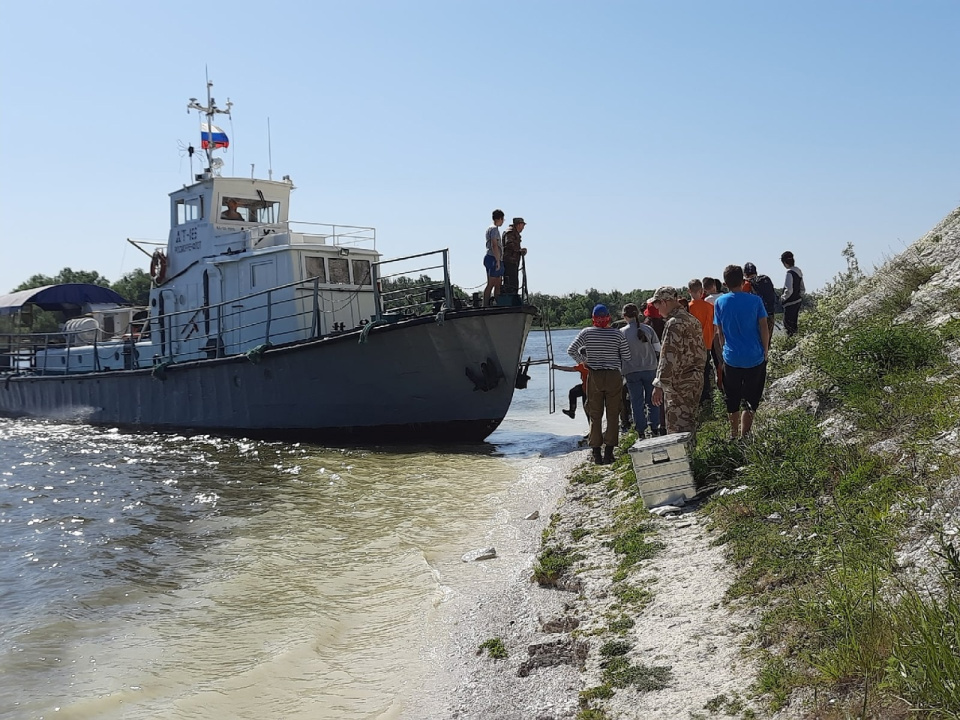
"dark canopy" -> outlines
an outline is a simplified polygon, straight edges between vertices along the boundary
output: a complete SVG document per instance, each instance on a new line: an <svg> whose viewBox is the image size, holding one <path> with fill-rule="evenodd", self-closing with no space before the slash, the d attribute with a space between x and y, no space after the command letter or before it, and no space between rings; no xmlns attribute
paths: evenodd
<svg viewBox="0 0 960 720"><path fill-rule="evenodd" d="M44 310L72 312L78 310L85 304L107 304L112 303L130 305L129 301L111 289L91 284L74 283L45 286L0 296L0 315L14 315L27 303L35 304Z"/></svg>

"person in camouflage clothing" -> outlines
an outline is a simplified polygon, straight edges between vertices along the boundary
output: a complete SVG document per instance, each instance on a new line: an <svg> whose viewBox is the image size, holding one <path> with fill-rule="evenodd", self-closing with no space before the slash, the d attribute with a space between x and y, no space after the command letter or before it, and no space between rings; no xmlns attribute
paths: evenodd
<svg viewBox="0 0 960 720"><path fill-rule="evenodd" d="M652 298L659 312L666 320L662 341L661 353L652 400L657 405L665 405L666 433L696 432L696 415L702 391L706 358L702 327L699 321L682 306L675 288L665 286L659 288Z"/></svg>

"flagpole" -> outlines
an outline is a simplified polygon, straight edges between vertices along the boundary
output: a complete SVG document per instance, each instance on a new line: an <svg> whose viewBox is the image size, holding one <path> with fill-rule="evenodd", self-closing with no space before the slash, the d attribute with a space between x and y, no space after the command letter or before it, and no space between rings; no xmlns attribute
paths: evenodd
<svg viewBox="0 0 960 720"><path fill-rule="evenodd" d="M201 117L201 146L205 153L207 160L207 166L204 172L213 175L213 152L215 148L213 119L217 113L229 115L233 103L227 98L226 109L222 110L216 107L211 91L213 83L207 79L207 106L201 106L195 98L191 98L187 109L195 109ZM203 147L204 143L202 117L206 115L207 136L206 147Z"/></svg>

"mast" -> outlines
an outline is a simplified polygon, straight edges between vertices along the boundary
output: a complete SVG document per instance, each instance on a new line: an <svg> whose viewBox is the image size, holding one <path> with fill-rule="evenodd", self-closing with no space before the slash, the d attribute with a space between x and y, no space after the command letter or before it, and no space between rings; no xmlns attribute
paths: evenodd
<svg viewBox="0 0 960 720"><path fill-rule="evenodd" d="M214 128L213 120L217 114L230 114L232 103L228 98L225 109L217 108L215 100L211 94L213 83L208 79L206 83L207 95L207 106L201 105L196 98L190 98L188 105L188 110L197 110L200 117L206 116L207 131L209 136L209 140L206 148L203 148L206 154L207 160L207 165L205 172L212 174L214 165L213 159L214 144L213 140ZM201 119L201 142L202 140L202 121Z"/></svg>

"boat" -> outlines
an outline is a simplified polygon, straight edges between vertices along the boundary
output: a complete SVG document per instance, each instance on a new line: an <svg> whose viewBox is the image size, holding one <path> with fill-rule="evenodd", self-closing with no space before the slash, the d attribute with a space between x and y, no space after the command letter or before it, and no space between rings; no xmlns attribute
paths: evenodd
<svg viewBox="0 0 960 720"><path fill-rule="evenodd" d="M449 278L449 249L386 259L378 252L376 230L368 227L290 221L291 179L223 177L223 161L213 153L230 142L214 124L215 115L231 111L217 107L208 81L206 106L192 98L188 106L199 114L204 162L188 183L170 194L170 230L166 243L149 254L152 283L147 307L136 308L115 293L94 285L56 285L0 296L0 375L0 416L50 419L129 429L236 435L273 439L355 443L480 441L491 435L506 415L516 387L525 385L520 356L538 309L526 303L526 289L489 307L457 290ZM27 332L23 325L36 307L58 313L63 322L54 332Z"/></svg>

